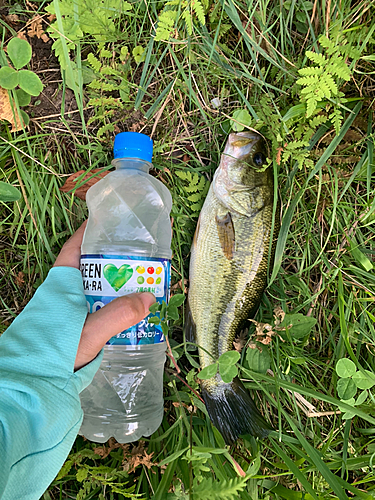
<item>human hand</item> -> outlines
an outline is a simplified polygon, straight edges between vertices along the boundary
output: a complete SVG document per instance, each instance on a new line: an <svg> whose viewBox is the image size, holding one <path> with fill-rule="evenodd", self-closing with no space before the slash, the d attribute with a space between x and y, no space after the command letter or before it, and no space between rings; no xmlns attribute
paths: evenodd
<svg viewBox="0 0 375 500"><path fill-rule="evenodd" d="M95 358L102 348L111 337L136 324L149 314L149 308L156 300L153 294L146 292L132 294L117 298L97 311L87 316L81 335L74 367L77 371ZM73 236L65 243L53 266L65 266L79 269L80 265L81 245L84 232L86 225L85 221Z"/></svg>

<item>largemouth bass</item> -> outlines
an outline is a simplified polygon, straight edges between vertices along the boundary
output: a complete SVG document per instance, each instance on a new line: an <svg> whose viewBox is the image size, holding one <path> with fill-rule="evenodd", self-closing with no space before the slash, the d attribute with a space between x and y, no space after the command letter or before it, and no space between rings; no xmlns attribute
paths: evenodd
<svg viewBox="0 0 375 500"><path fill-rule="evenodd" d="M188 340L195 341L198 346L201 369L213 363L225 352L233 349L233 340L246 324L246 320L254 316L258 308L262 294L266 286L274 199L273 174L270 168L260 171L266 160L265 146L261 136L247 131L230 135L199 217L191 252L187 320L185 329ZM251 397L237 376L231 383L225 383L218 374L213 378L202 381L202 395L212 422L219 430L228 444L236 440L239 435L250 434L259 437L265 437L271 428L258 411ZM275 221L273 239L277 237L279 225Z"/></svg>

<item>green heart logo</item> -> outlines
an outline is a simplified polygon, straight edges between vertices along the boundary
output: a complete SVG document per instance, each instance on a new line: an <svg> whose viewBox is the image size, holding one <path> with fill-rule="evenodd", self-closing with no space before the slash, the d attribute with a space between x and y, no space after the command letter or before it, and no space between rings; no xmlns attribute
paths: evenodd
<svg viewBox="0 0 375 500"><path fill-rule="evenodd" d="M133 268L127 264L122 265L119 269L113 264L106 264L103 270L104 276L113 289L117 292L123 285L129 281L133 274Z"/></svg>

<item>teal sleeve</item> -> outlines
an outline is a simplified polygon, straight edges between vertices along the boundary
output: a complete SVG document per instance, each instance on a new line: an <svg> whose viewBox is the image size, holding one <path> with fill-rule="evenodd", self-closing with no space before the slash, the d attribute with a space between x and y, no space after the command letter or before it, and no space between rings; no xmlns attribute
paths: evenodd
<svg viewBox="0 0 375 500"><path fill-rule="evenodd" d="M31 301L0 338L0 499L5 500L38 500L58 473L72 446L79 430L83 417L83 413L80 404L79 393L90 383L101 363L102 353L90 363L74 373L74 364L81 333L87 314L87 308L80 271L75 268L56 267L51 269L45 282L39 287Z"/></svg>

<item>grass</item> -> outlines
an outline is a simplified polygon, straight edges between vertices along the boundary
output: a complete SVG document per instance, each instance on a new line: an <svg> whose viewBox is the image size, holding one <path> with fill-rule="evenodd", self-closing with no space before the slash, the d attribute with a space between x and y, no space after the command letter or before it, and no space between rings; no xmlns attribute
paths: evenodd
<svg viewBox="0 0 375 500"><path fill-rule="evenodd" d="M0 179L10 181L23 192L19 202L0 205L1 301L2 331L22 309L46 275L64 241L87 216L85 204L72 195L58 191L69 174L81 170L109 166L114 132L132 129L153 135L155 147L155 174L170 188L174 202L172 214L174 220L172 289L177 292L188 286L189 251L199 212L188 199L196 182L187 173L211 180L229 131L239 125L233 114L242 109L240 124L260 130L267 138L282 209L282 222L270 283L256 319L275 326L274 311L277 305L286 313L298 313L318 320L312 331L298 337L290 333L273 336L269 348L271 372L261 373L246 363L245 349L242 358L242 376L275 431L262 443L247 435L228 450L218 432L212 427L202 402L176 375L172 362L165 371L165 416L161 428L141 445L116 447L114 441L101 448L78 437L68 463L42 498L46 499L112 499L135 498L203 500L207 498L275 499L370 498L374 497L375 399L370 387L362 404L340 401L336 363L343 358L350 358L359 370L374 372L375 335L374 214L374 68L375 8L371 1L296 2L254 1L204 2L205 26L192 11L192 33L182 17L175 23L174 39L156 42L152 34L165 2L131 2L133 9L114 19L115 34L86 32L69 47L73 35L62 17L61 3L54 0L55 24L67 65L57 83L43 73L45 85L62 89L66 102L75 97L75 114L65 113L63 101L56 116L35 120L36 102L26 110L32 116L29 131L13 134L3 121L0 143ZM320 35L326 35L359 51L356 57L345 55L352 73L349 82L337 76L335 83L346 97L321 98L321 109L341 110L343 120L337 135L330 121L313 124L305 117L301 88L296 83L299 69L310 65L305 51L321 51ZM180 377L198 392L196 360L183 341L183 311L173 328L171 344L181 370ZM4 43L37 12L44 14L47 4L10 4L10 12L19 15L19 22L8 30L9 19L2 24ZM87 62L89 52L98 59L101 69L108 66L119 72L98 77ZM145 50L138 64L132 50L139 45ZM90 89L85 79L89 73L100 84ZM297 144L305 133L310 133L308 146ZM38 55L34 53L31 68L38 72ZM196 189L198 204L203 201L204 189ZM128 47L129 55L121 60L122 46ZM48 64L59 69L58 60L50 58ZM296 146L289 157L282 156L290 146ZM219 98L222 106L217 110L212 99ZM358 387L355 399L365 390ZM109 49L111 57L100 51ZM349 411L352 418L342 418Z"/></svg>

